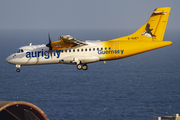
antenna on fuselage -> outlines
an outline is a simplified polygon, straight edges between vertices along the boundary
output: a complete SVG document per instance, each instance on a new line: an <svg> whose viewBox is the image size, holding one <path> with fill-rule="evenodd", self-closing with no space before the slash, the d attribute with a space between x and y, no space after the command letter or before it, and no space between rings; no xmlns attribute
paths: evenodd
<svg viewBox="0 0 180 120"><path fill-rule="evenodd" d="M30 43L29 46L32 46L32 43Z"/></svg>

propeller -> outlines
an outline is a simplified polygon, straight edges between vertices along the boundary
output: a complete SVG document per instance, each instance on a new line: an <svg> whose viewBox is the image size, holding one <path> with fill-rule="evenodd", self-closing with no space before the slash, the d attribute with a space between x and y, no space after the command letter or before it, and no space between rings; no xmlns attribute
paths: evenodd
<svg viewBox="0 0 180 120"><path fill-rule="evenodd" d="M45 46L48 47L49 47L49 53L51 56L52 59L52 52L51 39L49 34L48 32L49 43Z"/></svg>

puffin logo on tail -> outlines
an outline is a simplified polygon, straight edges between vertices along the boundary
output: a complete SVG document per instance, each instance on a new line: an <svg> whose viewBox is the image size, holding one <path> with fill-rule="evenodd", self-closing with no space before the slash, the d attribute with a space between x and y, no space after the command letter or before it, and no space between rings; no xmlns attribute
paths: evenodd
<svg viewBox="0 0 180 120"><path fill-rule="evenodd" d="M154 29L150 29L150 24L148 22L145 29L146 31L147 32L143 32L142 35L145 35L147 37L155 38L156 36L157 35L153 35L151 31Z"/></svg>

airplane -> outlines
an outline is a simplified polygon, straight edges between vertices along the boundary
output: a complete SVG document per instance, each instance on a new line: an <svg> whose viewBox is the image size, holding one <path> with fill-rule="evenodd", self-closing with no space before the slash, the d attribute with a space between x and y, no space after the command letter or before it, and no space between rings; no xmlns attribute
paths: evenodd
<svg viewBox="0 0 180 120"><path fill-rule="evenodd" d="M69 35L61 36L59 37L62 39L52 42L48 33L49 42L48 44L36 45L32 45L32 43L28 46L24 46L19 48L17 52L13 54L6 58L6 60L8 63L16 65L17 68L16 71L19 72L21 67L27 65L55 64L61 63L64 64L71 64L76 65L78 70L88 70L88 65L86 64L102 61L106 61L120 59L124 58L145 52L163 47L171 45L173 41L163 41L163 39L170 12L171 7L161 7L155 9L152 13L147 23L146 23L134 33L127 36L122 37L113 39L108 41L83 41L75 38Z"/></svg>

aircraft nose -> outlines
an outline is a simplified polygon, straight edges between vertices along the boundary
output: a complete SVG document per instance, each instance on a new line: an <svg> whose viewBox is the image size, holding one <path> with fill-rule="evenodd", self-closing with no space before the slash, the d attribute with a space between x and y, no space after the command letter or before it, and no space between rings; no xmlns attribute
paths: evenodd
<svg viewBox="0 0 180 120"><path fill-rule="evenodd" d="M6 62L13 64L12 63L13 56L11 55L10 57L9 55L6 59L5 58Z"/></svg>
<svg viewBox="0 0 180 120"><path fill-rule="evenodd" d="M7 63L8 61L8 64L11 59L9 55L5 60L6 60Z"/></svg>

